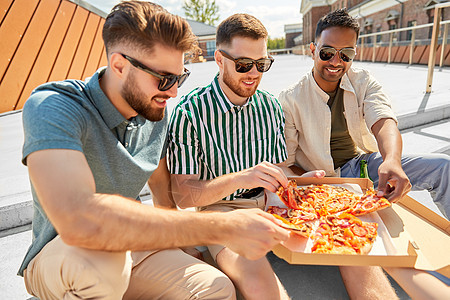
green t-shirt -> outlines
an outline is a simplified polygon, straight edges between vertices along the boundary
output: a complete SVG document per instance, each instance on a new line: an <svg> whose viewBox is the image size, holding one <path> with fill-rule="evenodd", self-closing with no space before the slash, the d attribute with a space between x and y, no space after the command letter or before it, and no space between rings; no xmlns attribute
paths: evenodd
<svg viewBox="0 0 450 300"><path fill-rule="evenodd" d="M327 103L331 111L331 131L330 144L332 159L333 157L334 169L342 166L349 160L353 158L358 154L356 146L349 133L346 120L344 114L344 106L343 99L344 91L339 87L333 92L327 93L330 97L328 103Z"/></svg>

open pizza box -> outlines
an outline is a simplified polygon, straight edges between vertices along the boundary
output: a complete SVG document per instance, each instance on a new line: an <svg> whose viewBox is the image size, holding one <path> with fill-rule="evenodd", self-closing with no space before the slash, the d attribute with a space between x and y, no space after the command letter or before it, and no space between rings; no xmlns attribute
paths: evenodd
<svg viewBox="0 0 450 300"><path fill-rule="evenodd" d="M368 215L360 217L363 221L375 221L379 223L378 236L370 253L365 255L310 253L305 245L307 239L294 234L285 242L274 247L273 250L274 254L292 264L327 265L375 265L389 267L411 267L422 270L436 271L450 278L450 222L408 196L406 196L390 207ZM364 192L373 185L369 179L361 178L342 178L330 177L322 178L290 177L289 179L296 181L298 185L325 184L358 187ZM271 205L276 205L282 203L276 194L266 191L266 209ZM365 220L364 217L370 217Z"/></svg>

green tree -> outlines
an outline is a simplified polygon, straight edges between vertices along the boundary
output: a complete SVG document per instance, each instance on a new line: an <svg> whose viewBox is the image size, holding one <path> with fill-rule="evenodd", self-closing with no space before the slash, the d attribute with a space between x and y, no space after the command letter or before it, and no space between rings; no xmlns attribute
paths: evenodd
<svg viewBox="0 0 450 300"><path fill-rule="evenodd" d="M268 42L268 48L269 50L280 49L284 49L285 47L285 38L275 38L273 39L269 37Z"/></svg>
<svg viewBox="0 0 450 300"><path fill-rule="evenodd" d="M219 13L218 15L219 8L215 0L185 0L183 5L183 9L187 18L193 19L193 20L211 25L214 25L215 22L219 20Z"/></svg>

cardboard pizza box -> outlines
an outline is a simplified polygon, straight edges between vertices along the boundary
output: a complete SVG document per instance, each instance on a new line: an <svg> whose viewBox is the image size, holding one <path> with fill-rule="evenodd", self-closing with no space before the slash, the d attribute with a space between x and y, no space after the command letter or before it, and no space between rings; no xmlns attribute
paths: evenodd
<svg viewBox="0 0 450 300"><path fill-rule="evenodd" d="M355 255L335 254L305 253L298 248L296 237L292 237L284 245L280 244L273 248L274 254L292 264L327 265L375 265L389 267L411 267L422 270L436 271L450 278L450 256L449 252L450 246L450 222L408 196L389 207L378 212L395 250L389 249L382 255ZM299 185L320 184L358 184L363 192L374 185L369 179L361 178L343 178L331 177L321 178L289 177Z"/></svg>

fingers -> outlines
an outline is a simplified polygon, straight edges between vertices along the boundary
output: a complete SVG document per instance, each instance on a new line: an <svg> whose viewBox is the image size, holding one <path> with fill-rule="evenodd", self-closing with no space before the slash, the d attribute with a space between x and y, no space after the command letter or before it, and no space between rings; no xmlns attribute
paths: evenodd
<svg viewBox="0 0 450 300"><path fill-rule="evenodd" d="M268 162L263 162L252 168L257 174L257 177L264 181L259 184L265 184L266 186L263 185L261 186L273 192L277 192L279 186L287 187L288 181L286 176L281 168L275 165ZM266 182L270 183L273 187L266 188L267 184Z"/></svg>
<svg viewBox="0 0 450 300"><path fill-rule="evenodd" d="M258 214L270 221L276 225L277 226L272 228L276 231L276 238L278 242L284 241L288 239L289 237L290 231L279 226L284 224L283 223L272 215L263 211L258 209Z"/></svg>
<svg viewBox="0 0 450 300"><path fill-rule="evenodd" d="M387 189L388 183L387 184L388 178L388 174L380 172L379 176L378 191L377 196L381 197L389 193Z"/></svg>
<svg viewBox="0 0 450 300"><path fill-rule="evenodd" d="M259 209L244 209L246 210L241 210L230 212L233 216L232 218L228 218L228 220L233 219L232 223L233 227L230 232L230 239L226 244L228 248L245 257L252 260L261 258L277 244L288 239L289 237L289 231L280 227L276 222L275 218Z"/></svg>
<svg viewBox="0 0 450 300"><path fill-rule="evenodd" d="M280 182L274 177L264 172L258 171L257 176L259 180L258 185L258 187L262 187L270 191L275 193L278 189L280 185Z"/></svg>
<svg viewBox="0 0 450 300"><path fill-rule="evenodd" d="M261 165L265 167L269 175L276 179L279 184L277 187L277 189L280 185L284 187L287 187L288 183L288 180L283 170L279 167L273 164L266 162L261 163Z"/></svg>
<svg viewBox="0 0 450 300"><path fill-rule="evenodd" d="M391 170L387 172L381 171L379 168L379 178L378 191L377 196L383 196L387 198L391 202L395 203L408 193L411 189L411 185L408 178L400 166L400 170Z"/></svg>
<svg viewBox="0 0 450 300"><path fill-rule="evenodd" d="M393 203L397 202L402 196L403 195L402 190L402 189L393 185L390 185L388 182L387 187L383 196Z"/></svg>
<svg viewBox="0 0 450 300"><path fill-rule="evenodd" d="M306 177L323 178L325 176L326 172L323 170L313 170L315 171L310 171L303 174L299 177Z"/></svg>
<svg viewBox="0 0 450 300"><path fill-rule="evenodd" d="M402 181L398 180L396 185L392 186L390 194L386 197L389 201L394 203L396 202L406 195L411 189L411 183L407 180Z"/></svg>

